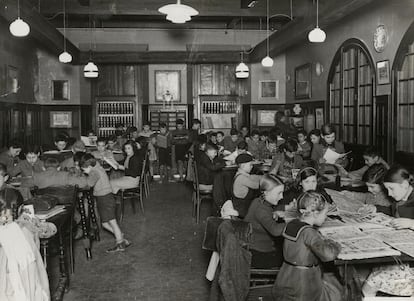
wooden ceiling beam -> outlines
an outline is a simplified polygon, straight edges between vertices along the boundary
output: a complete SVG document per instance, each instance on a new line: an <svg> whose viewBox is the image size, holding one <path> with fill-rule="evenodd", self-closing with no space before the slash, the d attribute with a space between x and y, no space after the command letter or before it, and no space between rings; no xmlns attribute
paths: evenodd
<svg viewBox="0 0 414 301"><path fill-rule="evenodd" d="M168 52L164 51L149 51L147 52L93 52L93 61L97 64L175 64L179 63L183 64L185 63L190 64L213 63L240 63L240 51L199 51L195 52L179 51ZM89 52L81 52L80 57L80 63L85 64L89 61ZM249 62L248 56L244 56L244 61Z"/></svg>
<svg viewBox="0 0 414 301"><path fill-rule="evenodd" d="M307 42L307 35L315 26L315 18L314 9L311 5L309 9L310 13L305 16L296 18L278 31L271 35L269 39L269 43L270 55L274 57L285 52L288 48L296 45L301 42ZM323 6L320 5L319 23L321 28L325 29L337 23L337 22L345 17L357 12L364 7L375 2L380 2L380 0L328 0L330 1L325 1ZM250 62L260 62L266 55L266 39L258 44L250 55ZM329 39L329 34L327 38Z"/></svg>
<svg viewBox="0 0 414 301"><path fill-rule="evenodd" d="M20 15L22 19L30 25L31 31L28 38L34 39L54 54L59 55L63 50L63 45L64 37L55 27L48 22L35 10L32 7L26 0L20 0ZM6 21L11 22L17 18L17 0L3 0L0 10L0 16L4 18ZM78 48L68 40L66 40L66 46L67 50L73 57L74 61L78 60L80 52Z"/></svg>

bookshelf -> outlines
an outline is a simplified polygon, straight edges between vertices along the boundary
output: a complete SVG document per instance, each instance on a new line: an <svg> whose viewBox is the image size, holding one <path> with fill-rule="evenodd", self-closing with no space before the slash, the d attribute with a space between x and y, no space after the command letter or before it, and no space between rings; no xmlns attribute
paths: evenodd
<svg viewBox="0 0 414 301"><path fill-rule="evenodd" d="M226 133L230 131L231 128L238 128L237 123L239 108L239 102L237 96L217 95L204 95L200 96L201 104L201 119L203 131L204 130L222 131Z"/></svg>
<svg viewBox="0 0 414 301"><path fill-rule="evenodd" d="M115 133L115 125L118 123L122 123L126 127L135 125L135 105L134 101L118 100L98 100L96 104L97 116L97 132L98 136L107 137Z"/></svg>
<svg viewBox="0 0 414 301"><path fill-rule="evenodd" d="M171 110L163 110L151 109L149 112L149 120L151 127L152 131L158 131L159 129L159 124L162 122L166 123L169 131L176 129L176 120L178 119L182 119L184 120L184 124L187 124L187 112L185 109Z"/></svg>

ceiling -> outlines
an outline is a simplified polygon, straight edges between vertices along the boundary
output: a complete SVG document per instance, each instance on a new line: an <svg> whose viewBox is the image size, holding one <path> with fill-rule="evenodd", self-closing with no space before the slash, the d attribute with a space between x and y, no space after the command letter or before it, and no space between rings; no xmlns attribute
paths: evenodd
<svg viewBox="0 0 414 301"><path fill-rule="evenodd" d="M207 29L211 28L220 29L235 29L254 30L266 28L266 0L260 0L253 8L241 9L241 0L182 0L182 3L191 6L199 11L199 15L195 17L189 22L181 25L175 24L165 20L165 16L158 12L158 8L167 4L173 3L177 0L90 0L90 6L87 0L66 0L67 26L76 28L89 27L91 19L94 27L105 28L172 28ZM28 0L32 7L56 27L63 27L63 0ZM270 21L270 29L277 30L291 20L287 17L291 15L290 0L269 0ZM304 12L303 1L295 1L302 3L296 7L294 1L292 0L294 16ZM312 0L305 0L311 4Z"/></svg>

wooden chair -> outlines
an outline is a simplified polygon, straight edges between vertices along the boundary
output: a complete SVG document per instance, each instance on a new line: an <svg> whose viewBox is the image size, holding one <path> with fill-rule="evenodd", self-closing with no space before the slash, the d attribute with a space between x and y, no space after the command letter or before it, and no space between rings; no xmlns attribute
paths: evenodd
<svg viewBox="0 0 414 301"><path fill-rule="evenodd" d="M193 192L192 196L193 206L193 218L195 215L196 219L196 223L198 224L199 223L200 215L201 204L202 200L209 199L213 199L213 191L212 189L206 190L202 189L200 190L198 178L198 174L197 167L195 160L193 158L192 162L193 174Z"/></svg>
<svg viewBox="0 0 414 301"><path fill-rule="evenodd" d="M120 223L122 223L124 215L125 209L125 200L130 199L132 208L134 215L136 212L136 205L134 199L138 199L140 203L141 210L144 215L145 211L144 213L143 195L145 187L145 177L146 169L148 162L148 153L147 153L143 162L143 164L138 185L137 187L126 189L121 189L120 192L121 202Z"/></svg>
<svg viewBox="0 0 414 301"><path fill-rule="evenodd" d="M146 168L145 168L143 185L145 197L147 198L149 195L150 190L149 187L150 179L151 177L149 167L149 149L146 153L145 160L146 161L145 164Z"/></svg>
<svg viewBox="0 0 414 301"><path fill-rule="evenodd" d="M74 220L75 206L80 204L78 197L78 186L64 186L60 187L52 187L40 189L34 186L33 193L34 196L41 195L48 195L56 197L59 199L59 204L66 204L70 206L71 217L70 218L68 233L69 243L69 257L71 272L72 275L75 269L74 250L73 236ZM83 208L83 215L82 210L78 210L81 212L81 222L83 231L85 236L86 231L85 212ZM90 251L90 245L89 248L89 254L91 254ZM83 201L82 203L82 209L83 207ZM87 252L88 255L88 249Z"/></svg>

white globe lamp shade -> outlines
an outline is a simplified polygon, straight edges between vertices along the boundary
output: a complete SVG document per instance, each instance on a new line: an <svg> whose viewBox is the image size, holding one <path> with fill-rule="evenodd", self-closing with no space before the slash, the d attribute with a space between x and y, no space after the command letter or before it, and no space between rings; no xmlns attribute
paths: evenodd
<svg viewBox="0 0 414 301"><path fill-rule="evenodd" d="M72 55L69 53L65 51L63 52L59 55L59 61L63 63L70 63L72 60Z"/></svg>
<svg viewBox="0 0 414 301"><path fill-rule="evenodd" d="M248 78L249 76L249 69L247 65L245 63L241 62L236 68L236 78Z"/></svg>
<svg viewBox="0 0 414 301"><path fill-rule="evenodd" d="M27 36L30 32L30 26L24 21L20 18L18 18L10 24L9 29L11 34L16 37L23 37Z"/></svg>
<svg viewBox="0 0 414 301"><path fill-rule="evenodd" d="M166 19L174 23L184 23L187 21L191 20L191 17L199 14L199 12L193 8L189 6L181 4L181 0L177 0L177 4L169 4L161 7L157 10L161 13L167 15Z"/></svg>
<svg viewBox="0 0 414 301"><path fill-rule="evenodd" d="M311 31L309 32L308 37L309 41L313 43L320 43L324 42L326 38L326 34L323 30L318 27L316 27Z"/></svg>
<svg viewBox="0 0 414 301"><path fill-rule="evenodd" d="M261 63L263 67L272 67L274 63L274 62L272 58L268 56L266 56L266 57L262 59Z"/></svg>
<svg viewBox="0 0 414 301"><path fill-rule="evenodd" d="M185 23L186 22L191 20L191 17L189 15L179 14L171 14L167 15L166 19L172 22L172 23L181 24Z"/></svg>
<svg viewBox="0 0 414 301"><path fill-rule="evenodd" d="M87 63L84 68L84 77L87 78L97 78L99 74L98 71L98 67L91 61Z"/></svg>

